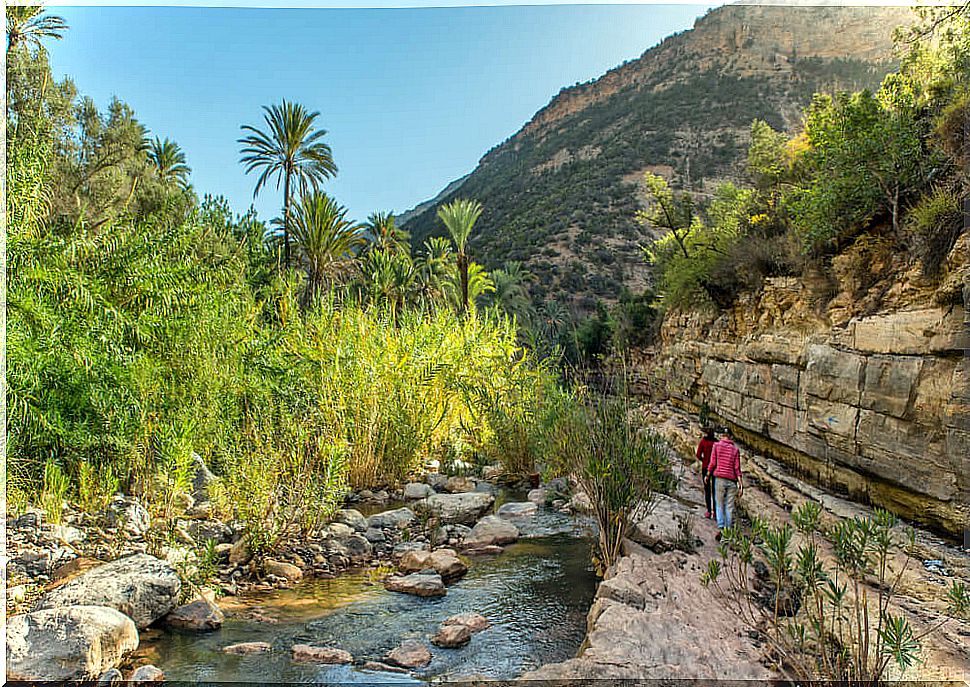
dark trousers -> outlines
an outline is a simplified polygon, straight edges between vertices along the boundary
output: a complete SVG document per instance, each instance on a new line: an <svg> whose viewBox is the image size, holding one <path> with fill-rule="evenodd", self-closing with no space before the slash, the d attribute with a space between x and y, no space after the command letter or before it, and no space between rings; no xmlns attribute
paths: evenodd
<svg viewBox="0 0 970 687"><path fill-rule="evenodd" d="M708 477L705 472L702 476L704 484L705 503L707 511L714 513L716 512L715 496L714 489L714 477Z"/></svg>

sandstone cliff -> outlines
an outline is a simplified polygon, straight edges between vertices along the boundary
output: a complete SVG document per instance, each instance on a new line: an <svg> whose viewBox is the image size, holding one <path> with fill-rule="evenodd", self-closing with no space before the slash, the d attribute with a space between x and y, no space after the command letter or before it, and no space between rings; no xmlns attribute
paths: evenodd
<svg viewBox="0 0 970 687"><path fill-rule="evenodd" d="M664 322L661 347L640 363L647 382L666 393L673 404L698 411L706 406L715 417L734 426L746 445L779 459L794 472L851 497L889 509L910 520L923 523L953 538L962 538L963 528L970 526L970 322L961 292L970 291L970 235L965 234L952 252L942 286L921 289L915 272L896 274L866 290L880 292L880 299L849 298L847 279L841 280L835 299L819 294L820 286L806 279L782 278L767 280L762 289L722 314L669 314Z"/></svg>

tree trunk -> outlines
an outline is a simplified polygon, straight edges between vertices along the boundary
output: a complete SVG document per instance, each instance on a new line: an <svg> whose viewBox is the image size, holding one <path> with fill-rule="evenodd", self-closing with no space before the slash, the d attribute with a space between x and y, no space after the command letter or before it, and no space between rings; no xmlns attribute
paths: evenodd
<svg viewBox="0 0 970 687"><path fill-rule="evenodd" d="M460 311L463 316L468 310L468 291L469 287L468 278L468 258L463 252L458 254L458 264L461 289L461 298Z"/></svg>
<svg viewBox="0 0 970 687"><path fill-rule="evenodd" d="M284 175L284 214L283 218L284 238L284 263L285 269L289 269L290 265L289 219L290 213L290 170L286 169Z"/></svg>

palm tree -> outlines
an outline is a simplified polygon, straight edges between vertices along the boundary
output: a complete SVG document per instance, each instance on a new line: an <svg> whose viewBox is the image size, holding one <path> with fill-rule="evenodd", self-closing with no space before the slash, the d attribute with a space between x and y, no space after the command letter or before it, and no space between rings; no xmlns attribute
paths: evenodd
<svg viewBox="0 0 970 687"><path fill-rule="evenodd" d="M69 28L66 22L62 17L43 13L41 5L8 5L6 9L7 45L8 53L20 44L30 45L39 50L43 49L42 39L51 38L57 40L62 39L62 33Z"/></svg>
<svg viewBox="0 0 970 687"><path fill-rule="evenodd" d="M417 289L426 307L430 309L443 300L445 295L445 285L452 262L452 255L451 244L444 237L432 237L424 243L424 254L417 259Z"/></svg>
<svg viewBox="0 0 970 687"><path fill-rule="evenodd" d="M308 303L321 292L326 285L337 280L352 267L355 250L365 242L360 225L346 218L347 211L323 192L313 192L303 196L294 209L291 228L293 240L302 263L307 270L308 280L307 299Z"/></svg>
<svg viewBox="0 0 970 687"><path fill-rule="evenodd" d="M389 212L375 212L370 215L365 226L370 236L373 250L392 252L404 252L408 250L410 237L408 232L397 226L394 215Z"/></svg>
<svg viewBox="0 0 970 687"><path fill-rule="evenodd" d="M243 145L240 162L246 166L246 174L259 170L259 174L254 192L254 198L264 185L275 177L277 190L282 180L284 189L283 228L285 251L285 267L290 266L290 225L291 185L295 181L302 197L311 189L315 192L319 191L322 183L337 173L330 146L320 140L327 133L324 129L314 130L314 123L320 112L309 112L301 104L289 102L284 99L280 105L263 106L267 132L245 125L240 128L251 133L237 141Z"/></svg>
<svg viewBox="0 0 970 687"><path fill-rule="evenodd" d="M459 308L461 315L467 311L469 299L469 263L465 249L474 224L483 211L480 202L466 199L457 199L449 204L438 208L437 215L447 228L455 246L457 254L457 264L461 289Z"/></svg>
<svg viewBox="0 0 970 687"><path fill-rule="evenodd" d="M494 301L509 315L523 315L528 309L529 301L525 283L527 276L519 261L508 261L502 269L494 270L491 274L495 287Z"/></svg>
<svg viewBox="0 0 970 687"><path fill-rule="evenodd" d="M184 188L187 184L187 178L191 171L190 167L186 163L186 157L178 144L166 138L163 142L157 136L148 145L147 154L150 161L154 167L157 174L162 181L174 181Z"/></svg>

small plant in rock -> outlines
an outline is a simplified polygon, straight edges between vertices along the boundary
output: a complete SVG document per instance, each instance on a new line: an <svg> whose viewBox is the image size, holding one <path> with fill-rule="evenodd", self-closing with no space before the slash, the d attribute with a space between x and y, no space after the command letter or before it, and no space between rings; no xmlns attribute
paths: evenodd
<svg viewBox="0 0 970 687"><path fill-rule="evenodd" d="M678 523L678 528L676 537L673 543L674 547L686 553L692 553L696 551L697 545L697 539L694 533L694 516L690 513L680 514L675 516Z"/></svg>
<svg viewBox="0 0 970 687"><path fill-rule="evenodd" d="M755 518L750 537L736 527L726 530L716 559L712 559L702 579L770 648L778 670L791 680L836 680L874 686L885 680L893 663L902 674L918 661L922 639L942 625L945 620L918 635L905 617L891 613L890 603L913 556L916 535L910 529L904 543L900 543L896 516L878 509L873 516L844 520L825 532L820 525L821 507L810 501L793 510L791 522L777 527ZM964 617L970 609L970 594L964 584L954 583L948 596L950 614ZM894 566L901 556L904 563Z"/></svg>

